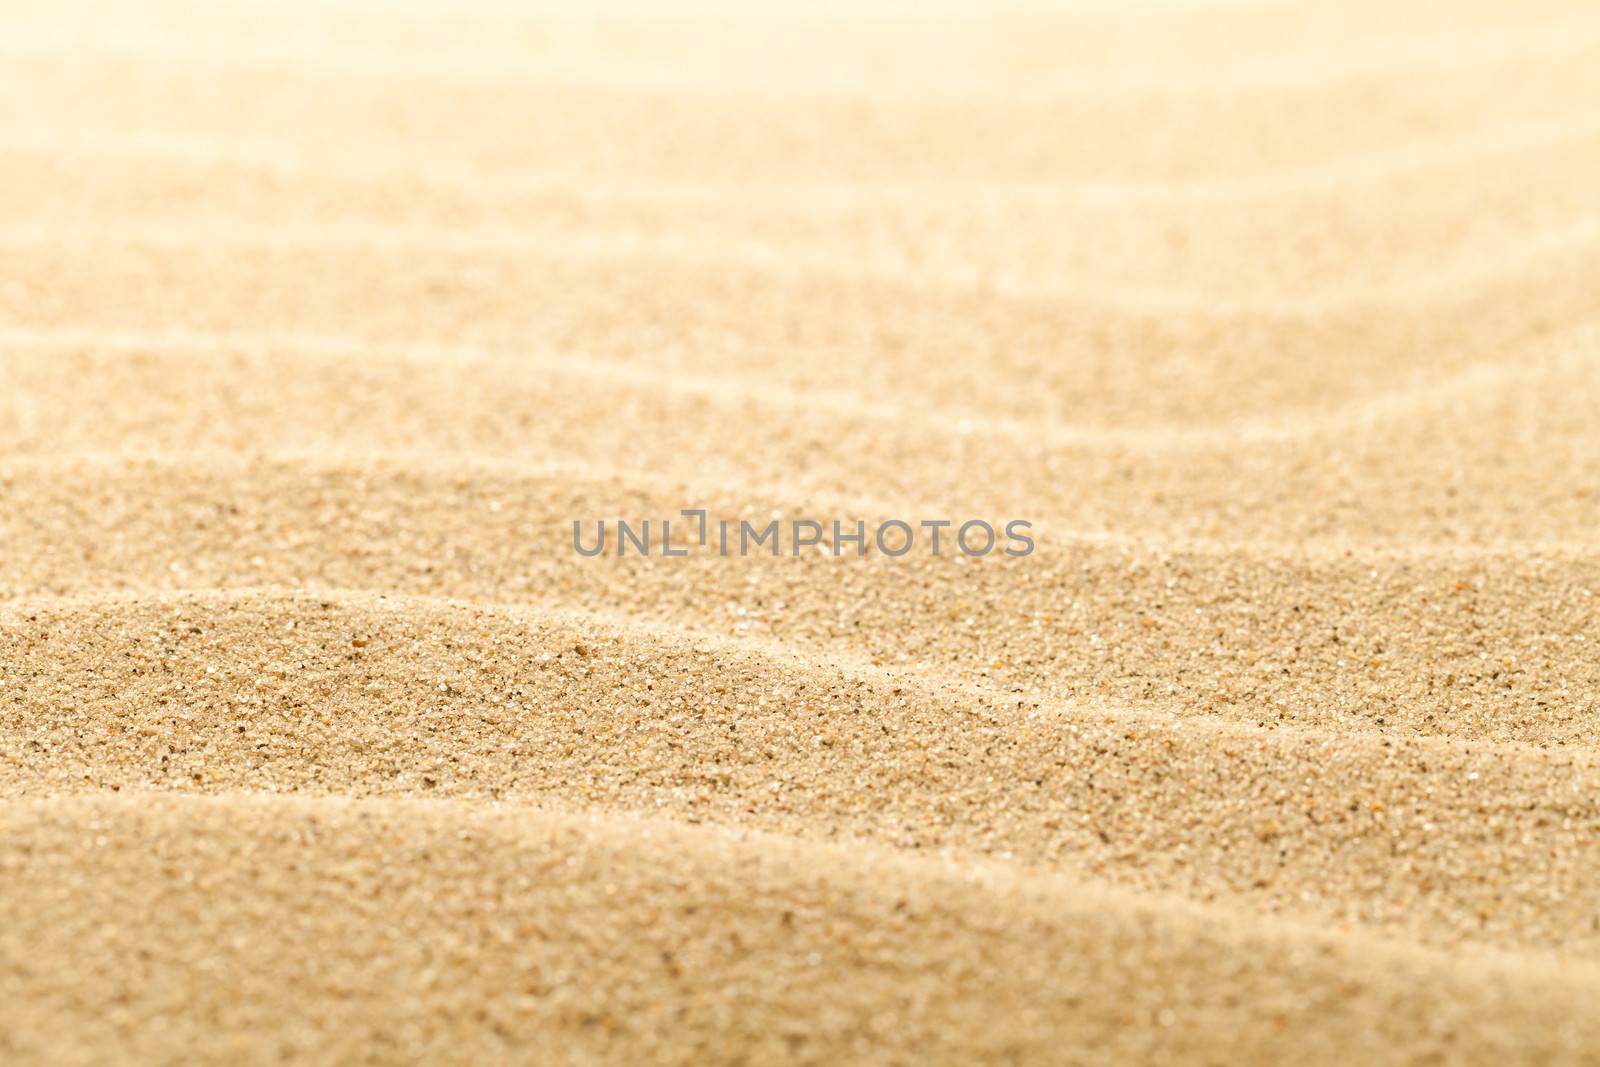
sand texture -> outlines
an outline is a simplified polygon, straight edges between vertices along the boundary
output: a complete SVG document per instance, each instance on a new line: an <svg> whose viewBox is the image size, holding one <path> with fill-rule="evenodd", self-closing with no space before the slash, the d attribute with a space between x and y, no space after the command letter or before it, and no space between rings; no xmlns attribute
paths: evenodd
<svg viewBox="0 0 1600 1067"><path fill-rule="evenodd" d="M1581 2L1212 0L813 6L152 0L120 6L65 0L0 15L0 482L0 1063L11 1064L1600 1064L1600 12ZM580 557L571 523L672 518L688 507L718 521L1030 520L1031 555L829 551Z"/></svg>

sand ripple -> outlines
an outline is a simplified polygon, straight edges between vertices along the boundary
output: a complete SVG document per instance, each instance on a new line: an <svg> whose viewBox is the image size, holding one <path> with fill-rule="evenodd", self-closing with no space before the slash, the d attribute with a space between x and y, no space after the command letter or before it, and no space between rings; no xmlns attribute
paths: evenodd
<svg viewBox="0 0 1600 1067"><path fill-rule="evenodd" d="M1593 1063L1600 1054L1600 434L1600 123L1579 105L1597 91L1600 24L1577 3L1259 4L756 11L472 3L207 5L158 0L136 14L69 2L0 24L0 92L26 106L0 120L0 1048L5 1062ZM721 519L1029 518L1039 546L1028 558L578 558L571 520L667 518L690 506Z"/></svg>

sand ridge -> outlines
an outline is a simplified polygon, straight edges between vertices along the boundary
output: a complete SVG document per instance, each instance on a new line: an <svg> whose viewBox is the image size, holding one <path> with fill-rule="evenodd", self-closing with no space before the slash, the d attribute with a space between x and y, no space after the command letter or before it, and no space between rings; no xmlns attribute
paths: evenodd
<svg viewBox="0 0 1600 1067"><path fill-rule="evenodd" d="M0 22L0 92L26 105L0 118L0 1057L11 1063L1595 1063L1600 982L1600 530L1599 121L1600 23L1578 3L1185 3L752 9L742 5L239 3L157 0L113 13L74 1ZM727 520L1030 519L1038 549L1027 556L578 557L571 522L670 516L696 506Z"/></svg>

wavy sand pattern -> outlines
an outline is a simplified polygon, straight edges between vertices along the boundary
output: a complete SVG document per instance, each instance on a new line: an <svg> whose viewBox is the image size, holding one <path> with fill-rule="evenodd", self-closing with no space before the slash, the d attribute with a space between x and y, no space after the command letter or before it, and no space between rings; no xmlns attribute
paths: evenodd
<svg viewBox="0 0 1600 1067"><path fill-rule="evenodd" d="M0 1054L6 1063L1600 1063L1600 150L1600 18L1580 2L1240 3L826 5L786 11L730 5L253 3L154 0L117 10L75 1L1 18L0 213ZM571 520L661 517L699 505L714 519L1029 518L1038 548L1029 556L579 558Z"/></svg>

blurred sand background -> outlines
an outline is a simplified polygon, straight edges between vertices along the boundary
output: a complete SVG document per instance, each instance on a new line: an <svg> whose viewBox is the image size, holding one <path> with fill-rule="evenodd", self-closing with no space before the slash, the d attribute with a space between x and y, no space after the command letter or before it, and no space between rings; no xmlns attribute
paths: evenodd
<svg viewBox="0 0 1600 1067"><path fill-rule="evenodd" d="M1600 1063L1600 429L1600 13L1580 2L1256 2L714 6L154 1L124 5L9 4L0 18L0 888L0 1057L8 1063ZM1039 550L1027 558L577 558L571 520L667 517L697 505L721 517L1032 519Z"/></svg>

